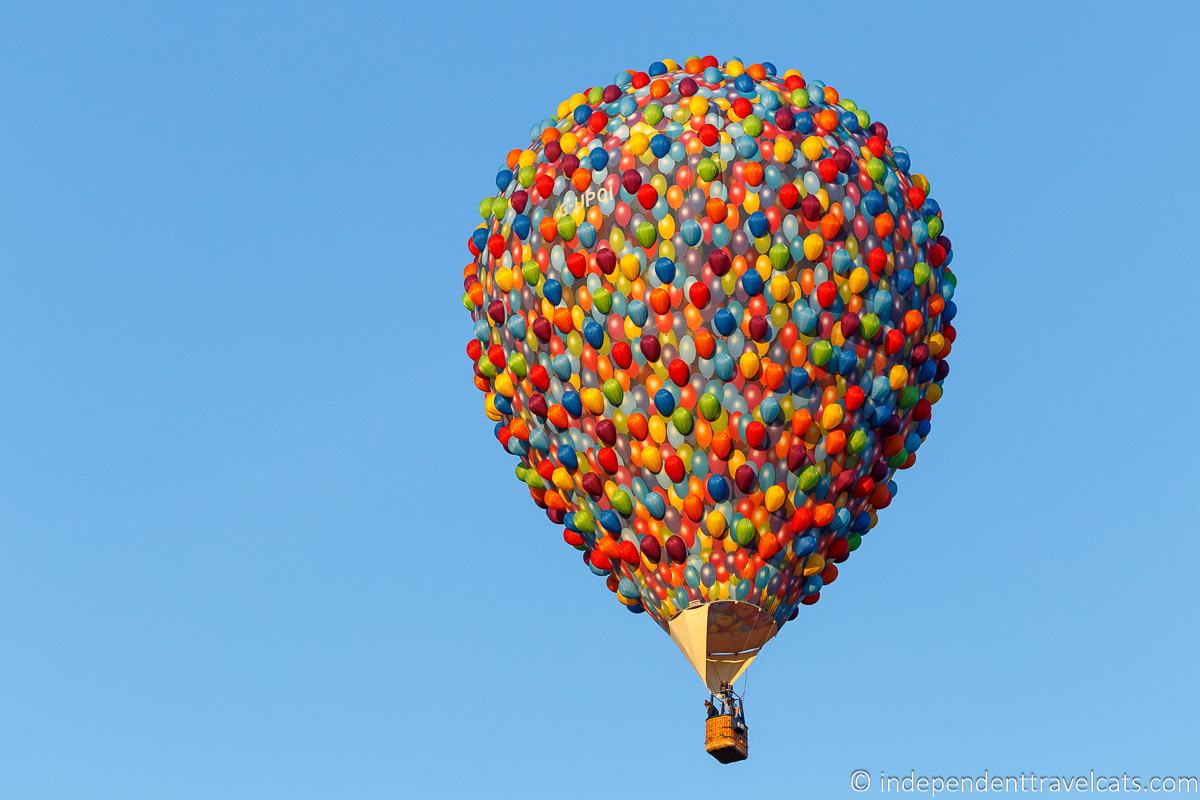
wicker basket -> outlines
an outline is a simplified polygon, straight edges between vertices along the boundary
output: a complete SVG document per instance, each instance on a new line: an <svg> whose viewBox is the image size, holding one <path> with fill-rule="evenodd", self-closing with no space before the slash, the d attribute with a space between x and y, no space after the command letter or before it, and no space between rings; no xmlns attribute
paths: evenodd
<svg viewBox="0 0 1200 800"><path fill-rule="evenodd" d="M745 727L734 727L732 715L724 714L708 718L706 722L706 751L719 761L726 764L744 760L748 757L748 732Z"/></svg>

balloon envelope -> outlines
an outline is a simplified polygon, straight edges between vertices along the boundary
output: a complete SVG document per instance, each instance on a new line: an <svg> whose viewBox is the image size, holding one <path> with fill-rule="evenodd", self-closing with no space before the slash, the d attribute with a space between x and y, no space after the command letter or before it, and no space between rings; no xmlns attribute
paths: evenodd
<svg viewBox="0 0 1200 800"><path fill-rule="evenodd" d="M530 145L509 151L469 241L462 300L476 324L466 349L497 441L517 458L516 477L619 603L663 626L712 690L732 681L802 606L814 604L896 494L895 472L914 466L949 369L947 359L955 339L953 252L927 178L912 171L908 153L891 142L888 129L830 86L772 66L703 58L659 62L572 95L533 130Z"/></svg>

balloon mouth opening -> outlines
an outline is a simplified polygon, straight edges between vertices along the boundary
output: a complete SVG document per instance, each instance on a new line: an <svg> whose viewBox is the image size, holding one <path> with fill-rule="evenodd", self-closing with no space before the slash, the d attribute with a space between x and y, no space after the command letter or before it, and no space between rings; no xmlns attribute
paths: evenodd
<svg viewBox="0 0 1200 800"><path fill-rule="evenodd" d="M778 628L772 616L753 604L737 601L721 600L690 606L668 622L668 633L711 692L717 692L734 683L745 671L770 639L776 635Z"/></svg>

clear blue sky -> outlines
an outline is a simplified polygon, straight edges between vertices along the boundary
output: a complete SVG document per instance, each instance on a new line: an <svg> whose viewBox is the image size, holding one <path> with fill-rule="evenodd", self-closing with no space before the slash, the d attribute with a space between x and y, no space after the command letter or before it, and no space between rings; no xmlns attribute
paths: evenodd
<svg viewBox="0 0 1200 800"><path fill-rule="evenodd" d="M1200 290L1192 249L1197 185L1194 12L1139 3L1118 14L1081 3L878 5L757 4L477 6L195 4L166 11L153 4L0 4L0 799L234 800L451 796L843 797L850 770L1197 772L1198 722L1196 398L1200 388L1193 316ZM751 761L723 769L702 752L702 687L669 640L647 619L626 614L528 499L492 436L463 349L471 325L459 302L466 239L503 156L567 94L660 58L710 53L793 66L834 85L885 123L931 181L955 245L960 337L931 437L893 504L832 588L773 644L750 678Z"/></svg>

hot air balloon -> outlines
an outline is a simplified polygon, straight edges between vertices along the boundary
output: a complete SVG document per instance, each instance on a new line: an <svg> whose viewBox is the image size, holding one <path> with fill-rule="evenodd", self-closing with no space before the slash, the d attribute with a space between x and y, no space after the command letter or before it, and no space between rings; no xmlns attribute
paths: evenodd
<svg viewBox="0 0 1200 800"><path fill-rule="evenodd" d="M927 178L910 170L909 154L890 141L888 128L831 86L773 66L707 57L660 61L572 95L531 131L531 144L508 153L469 239L462 300L475 324L466 348L497 441L517 459L516 477L619 603L633 613L645 613L669 635L723 708L708 721L708 750L724 762L746 757L746 734L733 684L783 626L818 599L897 493L896 472L914 466L945 380L955 335L953 252Z"/></svg>

